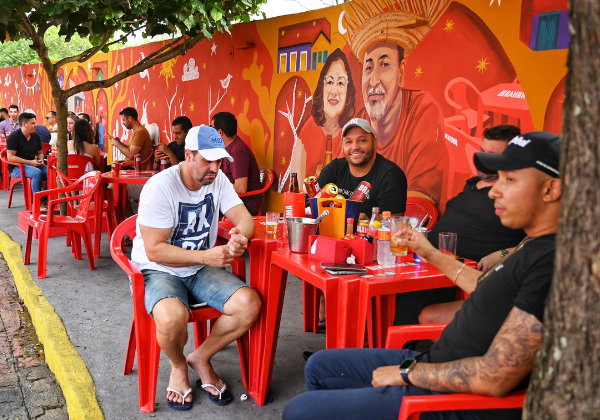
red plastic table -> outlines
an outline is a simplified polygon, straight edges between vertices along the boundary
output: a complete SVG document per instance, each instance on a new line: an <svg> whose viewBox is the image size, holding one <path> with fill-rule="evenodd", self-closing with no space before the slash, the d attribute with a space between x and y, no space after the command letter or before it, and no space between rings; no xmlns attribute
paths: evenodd
<svg viewBox="0 0 600 420"><path fill-rule="evenodd" d="M126 184L144 184L158 171L141 171L136 173L134 170L120 170L119 175L115 176L114 172L107 172L102 174L102 178L100 186L97 190L95 198L95 215L97 215L94 219L94 258L99 258L103 204L105 193L105 183L114 183L114 189L117 223L121 223L125 218L125 206L127 190Z"/></svg>
<svg viewBox="0 0 600 420"><path fill-rule="evenodd" d="M534 126L529 107L520 83L506 83L499 84L481 93L479 100L477 127L477 137L483 137L483 117L485 112L488 111L520 119L521 129L522 132L534 131ZM493 124L497 124L495 120Z"/></svg>

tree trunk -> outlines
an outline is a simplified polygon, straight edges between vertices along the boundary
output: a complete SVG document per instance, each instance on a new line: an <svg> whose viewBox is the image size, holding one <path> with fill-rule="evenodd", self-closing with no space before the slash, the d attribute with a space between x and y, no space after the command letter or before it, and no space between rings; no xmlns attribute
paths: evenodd
<svg viewBox="0 0 600 420"><path fill-rule="evenodd" d="M57 162L57 168L62 172L68 176L68 170L67 157L68 153L67 144L68 139L67 122L67 107L66 100L62 94L62 88L59 93L54 91L55 86L51 84L53 97L56 109L56 119L58 127L57 138L58 157ZM67 209L66 203L60 203L60 215L66 215ZM57 185L59 188L63 186L57 173ZM64 194L60 194L61 198L66 196ZM56 86L60 89L57 83Z"/></svg>
<svg viewBox="0 0 600 420"><path fill-rule="evenodd" d="M572 37L569 58L569 71L563 111L564 119L561 156L562 190L562 208L557 240L557 251L554 276L544 318L543 340L529 388L522 419L532 420L555 419L600 419L600 231L599 227L600 215L600 105L600 3L596 0L570 0Z"/></svg>

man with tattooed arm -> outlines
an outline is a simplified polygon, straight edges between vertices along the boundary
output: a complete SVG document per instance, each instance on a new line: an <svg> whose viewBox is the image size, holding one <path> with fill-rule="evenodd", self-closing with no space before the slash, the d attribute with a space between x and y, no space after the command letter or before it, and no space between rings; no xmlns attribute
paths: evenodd
<svg viewBox="0 0 600 420"><path fill-rule="evenodd" d="M409 229L409 239L403 242L424 259L438 268L462 289L472 293L430 351L420 354L410 350L380 349L342 349L317 352L309 360L305 369L308 392L294 398L284 410L283 419L323 419L342 418L346 420L367 418L397 419L403 396L448 393L470 393L501 397L514 390L526 388L541 343L544 306L552 277L555 248L554 240L560 214L561 183L558 169L560 137L546 132L531 132L514 138L502 154L474 154L476 168L485 173L498 173L499 178L488 194L495 201L495 210L504 226L525 231L527 236L512 253L500 260L487 272L483 273L439 252L418 232ZM424 413L421 419L454 420L521 419L521 410L487 410L483 411L452 411Z"/></svg>

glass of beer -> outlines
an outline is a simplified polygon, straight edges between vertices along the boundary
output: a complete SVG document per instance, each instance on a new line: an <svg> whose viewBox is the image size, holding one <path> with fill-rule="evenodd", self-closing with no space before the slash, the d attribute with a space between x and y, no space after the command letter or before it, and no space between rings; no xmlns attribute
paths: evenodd
<svg viewBox="0 0 600 420"><path fill-rule="evenodd" d="M445 232L441 232L439 235L439 239L438 248L443 254L452 256L454 258L456 258L457 236L457 233Z"/></svg>
<svg viewBox="0 0 600 420"><path fill-rule="evenodd" d="M391 254L395 256L406 256L408 253L408 246L403 246L398 243L400 239L408 239L408 233L407 229L409 226L409 217L405 216L395 216L391 218L391 229L390 250ZM400 233L401 229L404 231Z"/></svg>
<svg viewBox="0 0 600 420"><path fill-rule="evenodd" d="M277 231L278 222L279 218L279 213L275 212L267 212L266 215L266 233L272 237L274 237Z"/></svg>

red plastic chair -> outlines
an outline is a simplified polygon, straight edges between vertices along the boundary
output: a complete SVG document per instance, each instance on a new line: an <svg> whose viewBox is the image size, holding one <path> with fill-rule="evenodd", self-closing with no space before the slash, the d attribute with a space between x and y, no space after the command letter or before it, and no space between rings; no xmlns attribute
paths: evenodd
<svg viewBox="0 0 600 420"><path fill-rule="evenodd" d="M438 210L433 202L423 197L407 197L405 217L406 216L417 219L423 227L427 227L430 231L438 221Z"/></svg>
<svg viewBox="0 0 600 420"><path fill-rule="evenodd" d="M469 394L450 394L404 397L400 409L399 420L418 420L422 412L468 410L510 409L523 408L526 391L522 390L513 392L504 398L500 398ZM386 348L402 348L408 341L439 338L447 324L432 324L430 325L406 326L393 327L388 330Z"/></svg>
<svg viewBox="0 0 600 420"><path fill-rule="evenodd" d="M96 161L92 158L88 156L75 154L68 154L67 159L68 173L69 179L74 180L78 179L85 174L89 163L90 165L91 163L93 170L101 170L98 165Z"/></svg>
<svg viewBox="0 0 600 420"><path fill-rule="evenodd" d="M23 164L11 162L8 161L7 153L7 149L3 149L0 153L0 160L2 165L3 183L4 190L10 190L7 209L11 207L13 192L15 185L21 182L23 185L25 207L27 211L31 211L31 180L25 176L25 173ZM21 176L20 178L14 178L10 175L9 168L9 164L20 168Z"/></svg>
<svg viewBox="0 0 600 420"><path fill-rule="evenodd" d="M156 332L154 320L146 311L144 300L145 293L143 275L131 262L123 252L123 240L126 235L133 239L136 234L136 224L137 216L132 216L117 226L111 238L111 254L113 258L129 277L132 283L133 305L133 318L130 333L124 373L125 375L131 373L137 348L139 402L141 411L149 413L154 412L158 369L160 354L160 348L156 340ZM195 346L197 349L207 336L206 321L220 317L221 313L217 310L207 306L191 310L189 322L193 322ZM247 368L248 364L248 333L237 340L244 387L248 388Z"/></svg>
<svg viewBox="0 0 600 420"><path fill-rule="evenodd" d="M95 270L91 237L91 230L88 223L88 210L93 196L100 183L101 175L97 170L83 176L73 184L62 188L45 191L34 194L33 211L28 220L28 227L25 258L25 265L30 264L31 245L34 229L38 232L38 278L46 278L46 265L47 249L50 227L64 228L71 232L74 251L76 259L82 259L80 238L83 238L89 264L91 270ZM55 215L54 211L60 203L71 203L76 201L80 201L75 214L63 216ZM40 212L41 197L48 197L48 210L46 214ZM76 196L70 196L71 191L81 190L81 194ZM64 198L55 198L60 193L64 193L68 196Z"/></svg>
<svg viewBox="0 0 600 420"><path fill-rule="evenodd" d="M474 136L477 128L479 108L478 105L481 93L474 84L467 79L462 77L457 77L448 83L445 90L445 98L448 104L455 108L456 115L464 116L466 120L467 133ZM490 117L487 115L483 116L484 126ZM475 104L475 109L471 104Z"/></svg>
<svg viewBox="0 0 600 420"><path fill-rule="evenodd" d="M42 149L44 156L46 156L48 152L51 148L51 145L48 143L42 143Z"/></svg>
<svg viewBox="0 0 600 420"><path fill-rule="evenodd" d="M141 166L142 170L152 170L153 168L154 158L153 160L154 154L154 148L153 148L150 155L145 159L146 160L141 161Z"/></svg>
<svg viewBox="0 0 600 420"><path fill-rule="evenodd" d="M268 190L271 186L274 180L275 174L271 169L265 168L260 170L260 177L262 185L261 189L249 192L237 194L241 197L246 197L255 195L262 194ZM260 208L258 215L262 214L261 213Z"/></svg>

